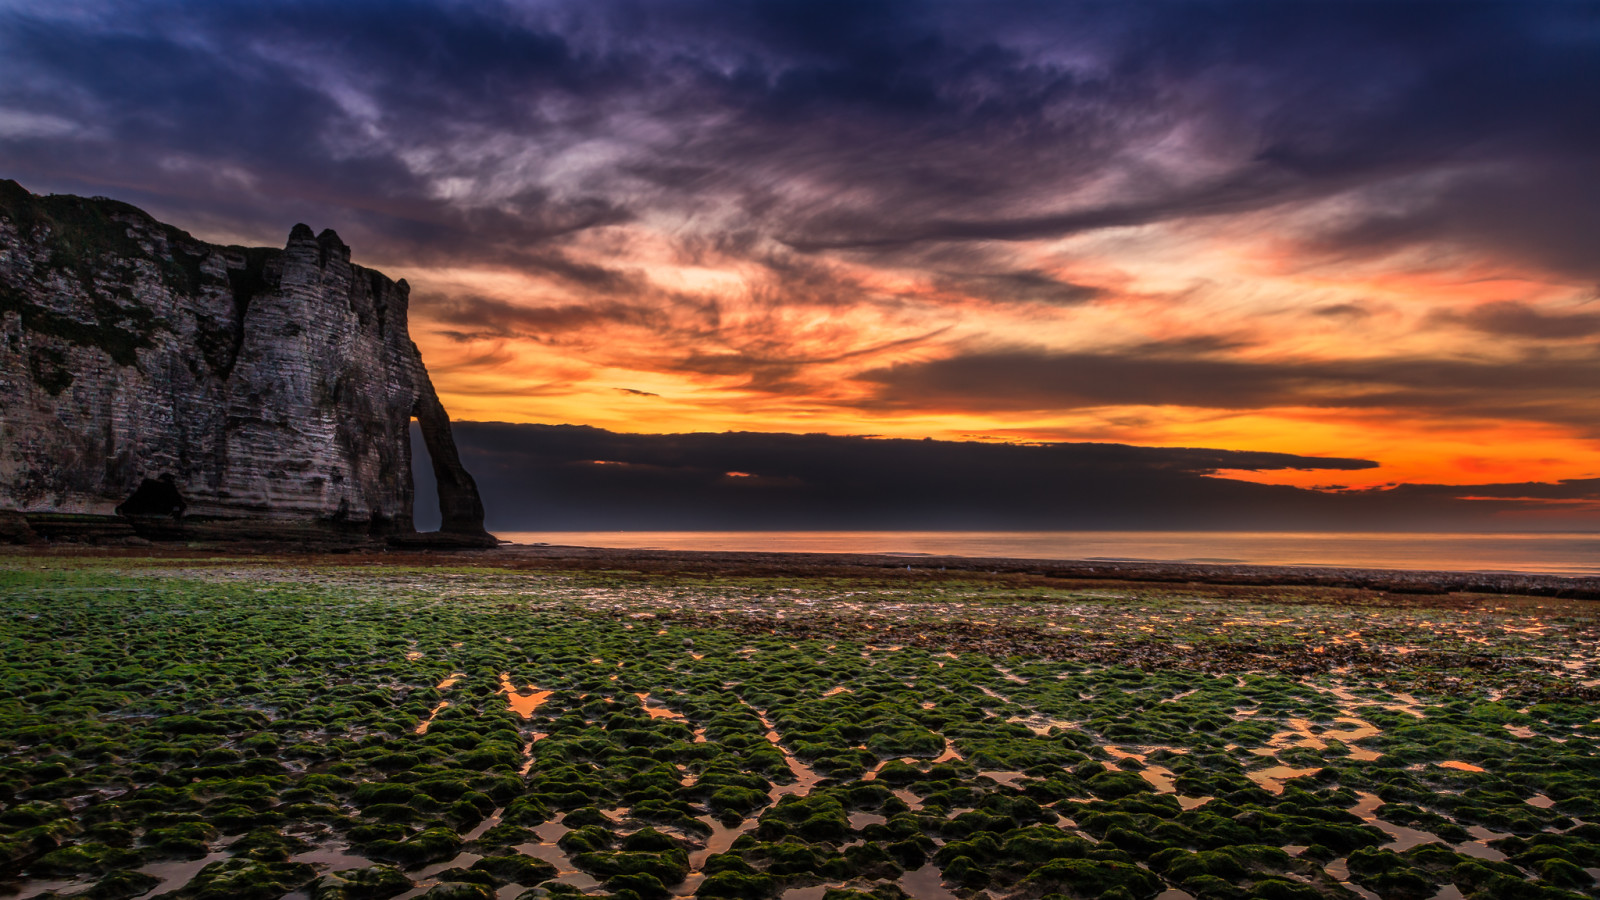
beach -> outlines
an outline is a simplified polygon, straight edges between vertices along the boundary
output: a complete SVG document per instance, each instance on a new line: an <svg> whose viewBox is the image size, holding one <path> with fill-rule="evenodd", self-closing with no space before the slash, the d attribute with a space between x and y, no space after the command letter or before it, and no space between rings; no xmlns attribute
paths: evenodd
<svg viewBox="0 0 1600 900"><path fill-rule="evenodd" d="M1232 892L1312 897L1453 896L1530 884L1546 892L1593 884L1600 869L1594 710L1600 699L1600 613L1591 579L1439 573L824 554L703 553L541 546L459 551L301 553L235 546L11 549L0 557L5 725L0 728L0 837L14 897L366 897L537 900L550 897L1015 900L1051 893L1179 900Z"/></svg>

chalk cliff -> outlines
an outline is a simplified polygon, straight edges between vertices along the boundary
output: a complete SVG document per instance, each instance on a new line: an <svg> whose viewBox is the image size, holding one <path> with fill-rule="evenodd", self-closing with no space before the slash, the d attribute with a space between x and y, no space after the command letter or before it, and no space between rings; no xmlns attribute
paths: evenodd
<svg viewBox="0 0 1600 900"><path fill-rule="evenodd" d="M296 225L283 249L209 245L129 205L101 198L32 195L14 181L0 181L0 509L22 513L33 530L67 532L86 520L118 523L148 537L400 537L413 533L410 420L419 421L439 485L443 532L467 543L488 543L477 486L460 464L448 421L407 328L408 285L350 262L350 249L333 233Z"/></svg>

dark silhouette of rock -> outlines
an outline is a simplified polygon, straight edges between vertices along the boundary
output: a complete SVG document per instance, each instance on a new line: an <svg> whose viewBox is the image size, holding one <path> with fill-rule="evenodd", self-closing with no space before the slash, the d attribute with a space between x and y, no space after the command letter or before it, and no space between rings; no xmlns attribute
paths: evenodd
<svg viewBox="0 0 1600 900"><path fill-rule="evenodd" d="M11 543L27 543L33 540L35 535L24 516L14 511L0 510L0 544Z"/></svg>
<svg viewBox="0 0 1600 900"><path fill-rule="evenodd" d="M295 225L283 250L209 245L124 203L98 198L32 195L13 181L0 181L0 509L21 512L38 535L79 538L100 528L158 538L384 539L423 540L414 534L409 421L417 418L434 465L443 517L441 544L490 545L476 484L460 463L448 421L407 328L408 285L350 262L350 250L335 233Z"/></svg>

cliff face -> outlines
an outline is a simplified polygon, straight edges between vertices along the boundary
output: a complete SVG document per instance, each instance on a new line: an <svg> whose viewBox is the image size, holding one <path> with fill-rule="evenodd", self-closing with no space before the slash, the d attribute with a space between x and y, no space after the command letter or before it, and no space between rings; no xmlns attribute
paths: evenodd
<svg viewBox="0 0 1600 900"><path fill-rule="evenodd" d="M33 196L13 181L0 181L0 510L16 510L38 523L57 513L123 517L146 535L288 536L326 534L404 535L413 532L409 422L419 420L438 480L445 533L482 539L483 511L474 482L460 465L450 428L407 327L408 286L350 262L350 251L333 232L295 226L284 249L212 246L115 200Z"/></svg>

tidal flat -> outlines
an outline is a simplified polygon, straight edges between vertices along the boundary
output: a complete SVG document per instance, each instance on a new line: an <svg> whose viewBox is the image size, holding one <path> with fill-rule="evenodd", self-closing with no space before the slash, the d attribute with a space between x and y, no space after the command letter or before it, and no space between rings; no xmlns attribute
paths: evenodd
<svg viewBox="0 0 1600 900"><path fill-rule="evenodd" d="M1467 593L1399 594L1355 587L1099 582L967 571L748 574L700 569L497 567L491 557L425 558L102 556L0 556L0 896L194 900L472 900L734 898L741 900L1034 900L1038 898L1571 898L1600 896L1600 606L1591 600Z"/></svg>

